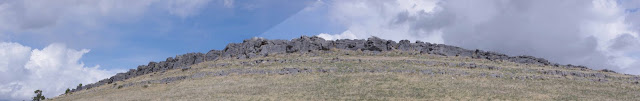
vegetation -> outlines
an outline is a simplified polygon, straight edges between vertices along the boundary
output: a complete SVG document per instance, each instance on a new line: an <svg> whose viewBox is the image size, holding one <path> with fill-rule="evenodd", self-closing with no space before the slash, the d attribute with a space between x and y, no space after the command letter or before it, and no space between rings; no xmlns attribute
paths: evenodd
<svg viewBox="0 0 640 101"><path fill-rule="evenodd" d="M33 92L37 95L34 97L33 96L33 101L40 101L45 99L45 97L46 96L42 95L42 90L36 90Z"/></svg>
<svg viewBox="0 0 640 101"><path fill-rule="evenodd" d="M66 88L65 94L70 94L71 93L69 87L67 90Z"/></svg>

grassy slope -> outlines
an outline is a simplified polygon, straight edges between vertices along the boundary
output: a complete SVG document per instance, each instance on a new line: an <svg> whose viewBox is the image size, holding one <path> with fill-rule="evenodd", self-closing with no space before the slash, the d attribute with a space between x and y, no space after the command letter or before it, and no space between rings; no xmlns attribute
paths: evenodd
<svg viewBox="0 0 640 101"><path fill-rule="evenodd" d="M195 65L189 70L173 70L163 73L149 74L124 81L74 93L74 94L58 96L52 100L197 100L220 99L249 100L391 100L492 100L496 99L519 100L525 99L534 100L640 100L640 85L631 83L625 79L614 79L618 77L632 77L628 75L588 70L570 69L555 67L520 64L509 62L491 61L476 59L427 55L413 55L409 52L389 52L377 54L349 51L335 51L331 53L291 54L284 54L248 60L238 60L232 59L206 62ZM276 73L266 74L232 74L225 76L214 76L210 75L200 78L189 78L185 80L160 84L156 83L142 84L124 87L117 87L123 84L148 80L156 80L169 77L182 76L189 76L199 73L209 73L235 69L254 70L279 70L283 68L292 68L331 69L336 70L327 73L317 72L280 75ZM580 77L556 75L544 75L536 71L543 70L560 70L570 72L593 73L602 73L613 77L604 82L596 81L591 77ZM500 69L493 69L477 68L473 69L442 64L431 65L408 62L406 61L429 61L439 63L473 63L500 67ZM283 63L273 62L255 63L255 60L289 60ZM395 70L415 71L413 72L392 72ZM502 75L499 77L486 76L487 74ZM379 72L367 72L370 70L386 70ZM226 63L233 64L225 66L217 65ZM418 72L422 70L429 70L428 73ZM519 78L517 77L537 77L535 78Z"/></svg>

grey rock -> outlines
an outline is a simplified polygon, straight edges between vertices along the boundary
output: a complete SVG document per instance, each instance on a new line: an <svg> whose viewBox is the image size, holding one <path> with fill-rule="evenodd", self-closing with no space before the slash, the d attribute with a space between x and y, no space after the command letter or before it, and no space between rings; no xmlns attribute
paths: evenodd
<svg viewBox="0 0 640 101"><path fill-rule="evenodd" d="M615 71L607 69L604 69L599 71L606 72L617 73Z"/></svg>
<svg viewBox="0 0 640 101"><path fill-rule="evenodd" d="M268 40L270 41L266 41L265 45L261 46L260 47L260 55L267 56L270 54L275 54L286 53L287 43L289 41L283 40Z"/></svg>
<svg viewBox="0 0 640 101"><path fill-rule="evenodd" d="M182 71L186 71L191 69L191 67L182 67L181 69Z"/></svg>
<svg viewBox="0 0 640 101"><path fill-rule="evenodd" d="M406 51L417 51L417 49L414 49L414 48L410 42L409 40L401 40L397 45L397 50Z"/></svg>
<svg viewBox="0 0 640 101"><path fill-rule="evenodd" d="M339 39L341 40L336 40L334 43L336 48L338 49L353 50L361 50L365 48L364 45L364 43L367 41L358 39L353 40L349 39Z"/></svg>
<svg viewBox="0 0 640 101"><path fill-rule="evenodd" d="M177 62L174 62L173 67L182 67L189 66L195 64L200 63L204 61L204 54L200 53L188 53L176 57ZM171 67L170 69L172 69Z"/></svg>
<svg viewBox="0 0 640 101"><path fill-rule="evenodd" d="M451 56L463 56L468 57L472 56L473 52L469 50L464 49L459 47L451 46L440 44L436 44L434 45L429 45L428 47L424 47L422 51L421 49L421 53L436 54L436 55Z"/></svg>
<svg viewBox="0 0 640 101"><path fill-rule="evenodd" d="M395 49L394 47L394 43L396 42L381 39L377 37L372 37L368 39L364 45L364 50L375 51L379 51L377 52L384 51L389 51Z"/></svg>
<svg viewBox="0 0 640 101"><path fill-rule="evenodd" d="M325 50L329 50L331 45L327 44L325 40L321 38L316 36L312 37L303 36L301 37L290 41L286 48L286 52L288 53L292 53L296 52L303 53L314 51ZM325 46L327 47L323 47L323 45Z"/></svg>
<svg viewBox="0 0 640 101"><path fill-rule="evenodd" d="M218 50L210 50L212 51L207 52L205 56L205 61L214 61L216 60L221 56L223 52Z"/></svg>
<svg viewBox="0 0 640 101"><path fill-rule="evenodd" d="M532 64L549 65L553 64L551 63L547 60L546 59L538 58L531 56L517 56L515 57L509 57L508 61L516 62L517 63Z"/></svg>

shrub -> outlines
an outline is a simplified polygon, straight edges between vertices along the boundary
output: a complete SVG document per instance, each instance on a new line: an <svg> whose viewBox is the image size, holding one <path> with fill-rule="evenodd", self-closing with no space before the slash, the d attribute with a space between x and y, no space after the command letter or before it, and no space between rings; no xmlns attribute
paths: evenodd
<svg viewBox="0 0 640 101"><path fill-rule="evenodd" d="M81 88L82 86L81 82L77 87L78 88ZM79 90L81 89L77 89Z"/></svg>
<svg viewBox="0 0 640 101"><path fill-rule="evenodd" d="M34 97L33 96L33 101L40 101L45 99L45 97L46 96L42 95L42 90L37 90L33 92L37 95Z"/></svg>
<svg viewBox="0 0 640 101"><path fill-rule="evenodd" d="M66 89L65 94L69 94L70 93L70 89L68 89L70 88Z"/></svg>

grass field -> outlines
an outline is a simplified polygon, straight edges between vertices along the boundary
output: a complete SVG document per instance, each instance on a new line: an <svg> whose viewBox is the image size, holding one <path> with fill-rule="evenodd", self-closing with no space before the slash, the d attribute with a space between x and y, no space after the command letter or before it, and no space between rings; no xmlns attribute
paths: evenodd
<svg viewBox="0 0 640 101"><path fill-rule="evenodd" d="M447 57L396 51L379 53L334 50L330 52L315 52L304 54L279 54L266 57L241 60L235 59L227 59L200 63L187 70L176 69L164 72L148 74L123 81L73 93L68 95L63 95L50 99L63 101L72 100L179 100L640 100L640 86L637 82L637 76L583 69L523 64L501 61L493 61L460 57ZM161 83L153 82L172 77L187 77L184 79ZM561 74L550 74L545 71L564 72ZM471 68L470 63L477 67Z"/></svg>

